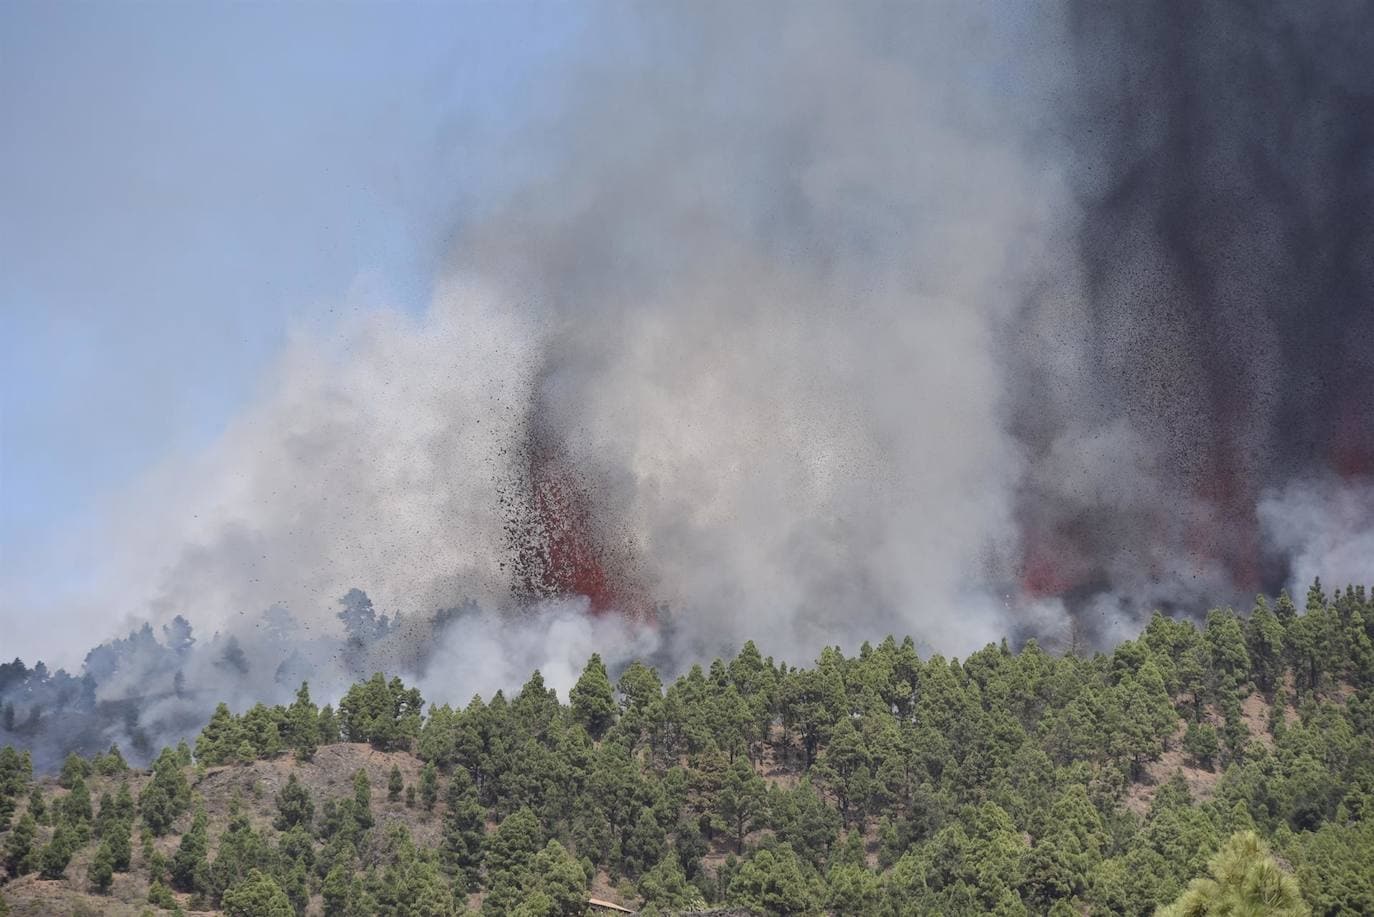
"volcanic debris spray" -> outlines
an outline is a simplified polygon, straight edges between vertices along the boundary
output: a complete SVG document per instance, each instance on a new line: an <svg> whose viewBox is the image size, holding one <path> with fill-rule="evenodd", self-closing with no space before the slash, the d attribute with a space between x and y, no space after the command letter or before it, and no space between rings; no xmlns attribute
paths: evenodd
<svg viewBox="0 0 1374 917"><path fill-rule="evenodd" d="M521 148L545 151L534 177L464 222L428 313L417 320L379 309L328 334L293 340L264 395L196 462L159 471L112 526L127 553L88 612L103 621L114 596L136 617L185 615L216 636L175 650L146 633L91 690L105 703L181 671L182 683L141 716L145 734L205 699L284 700L307 675L323 696L374 667L418 677L428 696L455 699L516 684L533 667L563 691L593 650L614 666L643 655L671 670L750 638L784 658L900 632L955 653L1005 635L1108 642L1132 631L1155 606L1190 614L1313 574L1341 584L1374 574L1374 220L1374 7L1355 3L1064 3L685 4L613 9L547 113L532 117ZM360 585L349 612L367 633L338 641L335 599ZM258 611L281 603L288 618L270 639Z"/></svg>
<svg viewBox="0 0 1374 917"><path fill-rule="evenodd" d="M526 438L516 451L517 474L511 487L500 495L507 514L507 549L513 599L525 606L542 600L570 597L584 597L592 614L612 612L640 620L649 612L647 599L635 576L631 544L618 541L614 521L598 511L597 484L569 458L561 436L549 424L538 385L526 423Z"/></svg>

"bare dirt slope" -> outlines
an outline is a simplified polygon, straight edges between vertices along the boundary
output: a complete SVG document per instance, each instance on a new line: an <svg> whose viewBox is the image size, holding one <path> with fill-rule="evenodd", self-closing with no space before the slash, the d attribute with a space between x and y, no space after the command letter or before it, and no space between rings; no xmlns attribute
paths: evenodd
<svg viewBox="0 0 1374 917"><path fill-rule="evenodd" d="M1212 798L1221 775L1220 768L1210 769L1201 767L1182 751L1182 743L1187 724L1180 718L1177 730L1165 743L1165 750L1159 759L1147 765L1144 779L1130 786L1124 803L1127 808L1139 815L1144 815L1148 810L1158 788L1176 774L1181 775L1194 801L1203 802ZM1273 705L1262 693L1254 692L1245 698L1241 705L1242 719L1249 733L1250 741L1269 749L1273 749L1273 738L1267 729ZM1213 725L1219 729L1224 724L1220 712L1209 706L1205 713ZM1291 722L1297 717L1296 711L1290 706L1284 709L1285 718Z"/></svg>

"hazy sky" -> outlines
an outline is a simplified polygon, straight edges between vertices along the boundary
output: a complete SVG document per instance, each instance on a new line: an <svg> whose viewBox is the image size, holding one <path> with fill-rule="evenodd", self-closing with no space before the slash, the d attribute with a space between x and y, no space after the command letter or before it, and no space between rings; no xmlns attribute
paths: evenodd
<svg viewBox="0 0 1374 917"><path fill-rule="evenodd" d="M0 503L0 656L28 658L67 643L61 611L63 593L79 591L103 550L95 532L104 505L155 465L208 443L249 398L293 327L336 322L351 308L423 309L453 231L520 175L538 168L539 150L510 136L553 100L560 72L588 29L569 4L470 3L466 5L45 3L0 5ZM33 607L60 612L40 622L28 619Z"/></svg>

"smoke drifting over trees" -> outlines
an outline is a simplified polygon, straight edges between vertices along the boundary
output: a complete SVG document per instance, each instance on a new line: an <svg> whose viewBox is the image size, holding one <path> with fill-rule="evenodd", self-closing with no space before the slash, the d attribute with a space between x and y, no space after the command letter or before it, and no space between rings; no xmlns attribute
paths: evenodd
<svg viewBox="0 0 1374 917"><path fill-rule="evenodd" d="M211 683L215 699L286 700L304 677L343 685L367 664L419 675L429 697L507 686L536 666L562 691L582 658L599 650L610 666L655 653L669 669L751 637L776 655L900 631L944 652L964 652L1006 633L1067 642L1071 627L1103 644L1137 629L1154 606L1201 615L1200 597L1241 599L1318 575L1336 584L1371 579L1374 451L1374 239L1370 230L1374 15L1361 5L1067 4L972 8L962 3L658 6L607 25L551 114L533 119L521 141L546 152L539 175L461 224L431 308L417 319L377 307L326 333L300 333L252 404L201 457L157 470L112 521L112 556L99 618L191 619L198 639L134 634L96 696L111 702L164 679L168 705ZM360 586L377 605L365 639L340 641L336 599Z"/></svg>

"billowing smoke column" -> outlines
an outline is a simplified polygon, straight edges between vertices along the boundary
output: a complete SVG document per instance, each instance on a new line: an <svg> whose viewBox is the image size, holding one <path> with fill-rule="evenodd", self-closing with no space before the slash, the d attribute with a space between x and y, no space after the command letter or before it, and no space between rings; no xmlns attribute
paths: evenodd
<svg viewBox="0 0 1374 917"><path fill-rule="evenodd" d="M1066 315L1060 302L1039 304L1022 321L1057 328L1060 338L1031 337L1014 422L1032 457L1018 506L1025 535L1024 583L1028 591L1072 596L1080 605L1103 593L1188 607L1206 596L1218 602L1286 585L1291 567L1286 538L1262 528L1261 505L1289 487L1353 488L1374 470L1374 81L1374 8L1367 4L1125 3L1073 2L1067 19L1077 74L1067 132L1079 152L1074 186L1082 207L1078 247L1082 306ZM1034 368L1035 357L1057 341L1072 341L1081 358L1060 378ZM1080 471L1085 460L1115 469L1095 480ZM1374 557L1367 557L1363 576L1374 572Z"/></svg>
<svg viewBox="0 0 1374 917"><path fill-rule="evenodd" d="M482 276L530 314L540 337L524 440L515 453L522 473L512 496L516 593L530 598L582 592L596 611L667 607L686 657L693 639L729 644L752 636L787 654L891 631L914 631L934 645L963 649L1003 634L1004 599L986 588L990 571L1016 557L1010 495L1021 467L1016 445L1005 429L996 335L1057 260L1048 253L1068 212L1057 167L1034 131L1059 62L1023 54L1044 38L1042 25L1027 17L972 14L953 4L922 9L874 6L859 13L822 5L743 11L707 5L652 12L636 33L651 69L592 74L564 116L538 136L562 154L555 170L469 230L454 252L452 270ZM1014 89L987 79L988 67L1006 72Z"/></svg>
<svg viewBox="0 0 1374 917"><path fill-rule="evenodd" d="M911 633L931 648L960 653L1007 634L1105 643L1132 632L1155 606L1191 614L1314 575L1336 584L1374 579L1374 44L1374 7L1352 3L1067 3L657 4L605 23L550 115L532 120L520 146L546 152L528 182L464 219L429 312L416 318L378 309L324 335L300 334L256 401L202 457L156 471L111 522L111 566L88 619L188 616L207 637L185 660L150 637L134 641L93 692L107 703L147 680L146 654L183 720L183 697L249 699L269 682L289 696L301 674L336 688L372 665L418 676L428 696L452 700L520 683L535 666L563 690L592 650L614 665L646 654L670 671L750 639L784 658L807 659L822 645ZM392 618L367 625L367 652L338 653L337 599L358 585ZM261 610L286 606L301 631L264 639Z"/></svg>

